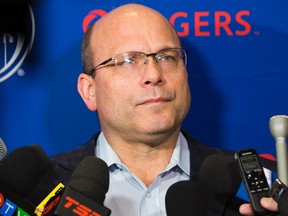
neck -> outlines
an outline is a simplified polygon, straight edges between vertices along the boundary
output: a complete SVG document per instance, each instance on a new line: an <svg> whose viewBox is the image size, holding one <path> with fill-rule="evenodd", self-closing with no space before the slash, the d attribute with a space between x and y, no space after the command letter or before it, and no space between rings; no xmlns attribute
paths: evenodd
<svg viewBox="0 0 288 216"><path fill-rule="evenodd" d="M144 184L148 187L155 179L158 174L166 168L172 156L178 137L179 133L177 133L173 136L171 136L163 142L155 144L151 144L135 142L130 142L118 140L116 143L115 140L107 140L113 149L117 154L123 164L128 167L129 170L140 179L142 180Z"/></svg>

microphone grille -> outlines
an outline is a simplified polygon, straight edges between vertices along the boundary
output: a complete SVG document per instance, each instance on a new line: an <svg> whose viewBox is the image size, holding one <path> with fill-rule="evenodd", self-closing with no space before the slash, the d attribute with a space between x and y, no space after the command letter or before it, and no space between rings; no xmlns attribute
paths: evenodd
<svg viewBox="0 0 288 216"><path fill-rule="evenodd" d="M107 192L109 187L109 170L107 164L102 160L94 156L87 156L80 162L73 172L70 178L68 185L73 188L84 194L91 199L96 201L99 204L103 204Z"/></svg>
<svg viewBox="0 0 288 216"><path fill-rule="evenodd" d="M200 182L196 182L188 180L183 180L185 181L180 181L175 183L168 188L165 198L165 204L167 216L189 216L193 215L202 216L207 216L206 212L208 204L207 199L208 194L205 185Z"/></svg>
<svg viewBox="0 0 288 216"><path fill-rule="evenodd" d="M240 185L242 180L239 171L237 163L233 156L221 154L215 154L207 157L204 161L200 169L199 175L200 177L200 181L209 187L218 194L223 195L227 197L233 197L237 191Z"/></svg>
<svg viewBox="0 0 288 216"><path fill-rule="evenodd" d="M286 137L288 136L288 116L284 115L274 115L276 116L272 116L269 121L269 125L270 131L273 137L276 139L279 137L287 138Z"/></svg>
<svg viewBox="0 0 288 216"><path fill-rule="evenodd" d="M1 137L0 140L0 161L2 161L5 157L7 153L7 148L3 140L2 139Z"/></svg>
<svg viewBox="0 0 288 216"><path fill-rule="evenodd" d="M11 188L17 193L22 196L25 196L32 191L39 182L42 177L50 167L50 161L48 157L44 151L40 146L35 144L35 145L21 147L12 151L5 159L1 164L0 169L0 182L7 184Z"/></svg>

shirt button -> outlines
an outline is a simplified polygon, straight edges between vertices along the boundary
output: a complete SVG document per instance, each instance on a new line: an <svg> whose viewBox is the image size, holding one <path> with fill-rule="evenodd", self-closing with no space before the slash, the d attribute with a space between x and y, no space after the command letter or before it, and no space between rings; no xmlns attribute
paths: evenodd
<svg viewBox="0 0 288 216"><path fill-rule="evenodd" d="M146 196L147 198L151 198L152 195L151 192L147 192Z"/></svg>

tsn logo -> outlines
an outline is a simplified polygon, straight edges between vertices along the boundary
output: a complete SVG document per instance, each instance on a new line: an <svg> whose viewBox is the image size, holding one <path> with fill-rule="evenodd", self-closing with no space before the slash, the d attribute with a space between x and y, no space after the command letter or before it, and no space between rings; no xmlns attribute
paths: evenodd
<svg viewBox="0 0 288 216"><path fill-rule="evenodd" d="M184 37L188 36L192 34L196 37L202 37L217 36L215 37L224 36L245 36L251 33L252 27L248 20L250 16L250 10L241 10L233 14L226 11L195 11L193 15L194 20L190 19L190 14L186 12L176 12L171 15L169 19L170 23L175 27L180 37ZM99 9L90 11L83 20L82 24L82 28L85 33L88 27L100 17L103 17L107 12ZM192 27L193 25L194 32L191 32ZM192 25L191 20L195 22Z"/></svg>
<svg viewBox="0 0 288 216"><path fill-rule="evenodd" d="M10 200L9 199L5 199L4 195L0 192L0 215L3 216L10 216L14 215L21 216L29 216L29 214L19 207L17 207L17 205Z"/></svg>
<svg viewBox="0 0 288 216"><path fill-rule="evenodd" d="M92 210L86 206L80 203L74 199L69 196L66 196L65 199L67 201L64 206L65 208L70 209L77 215L82 216L101 216L101 215Z"/></svg>

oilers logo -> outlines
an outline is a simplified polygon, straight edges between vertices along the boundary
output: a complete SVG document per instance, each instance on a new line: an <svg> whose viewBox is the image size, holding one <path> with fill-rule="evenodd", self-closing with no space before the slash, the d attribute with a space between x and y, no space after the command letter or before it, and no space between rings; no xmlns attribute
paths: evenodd
<svg viewBox="0 0 288 216"><path fill-rule="evenodd" d="M24 61L32 47L34 41L35 31L35 21L33 11L31 6L27 5L28 8L27 19L25 27L25 32L1 32L0 35L0 83L6 80L10 77L17 72L20 76L24 74L24 70L21 69L21 65L22 65Z"/></svg>
<svg viewBox="0 0 288 216"><path fill-rule="evenodd" d="M99 9L95 9L97 10L93 10L88 13L83 20L82 24L82 28L83 32L87 32L86 31L89 27L92 24L98 19L101 17L105 16L107 12L103 10Z"/></svg>

